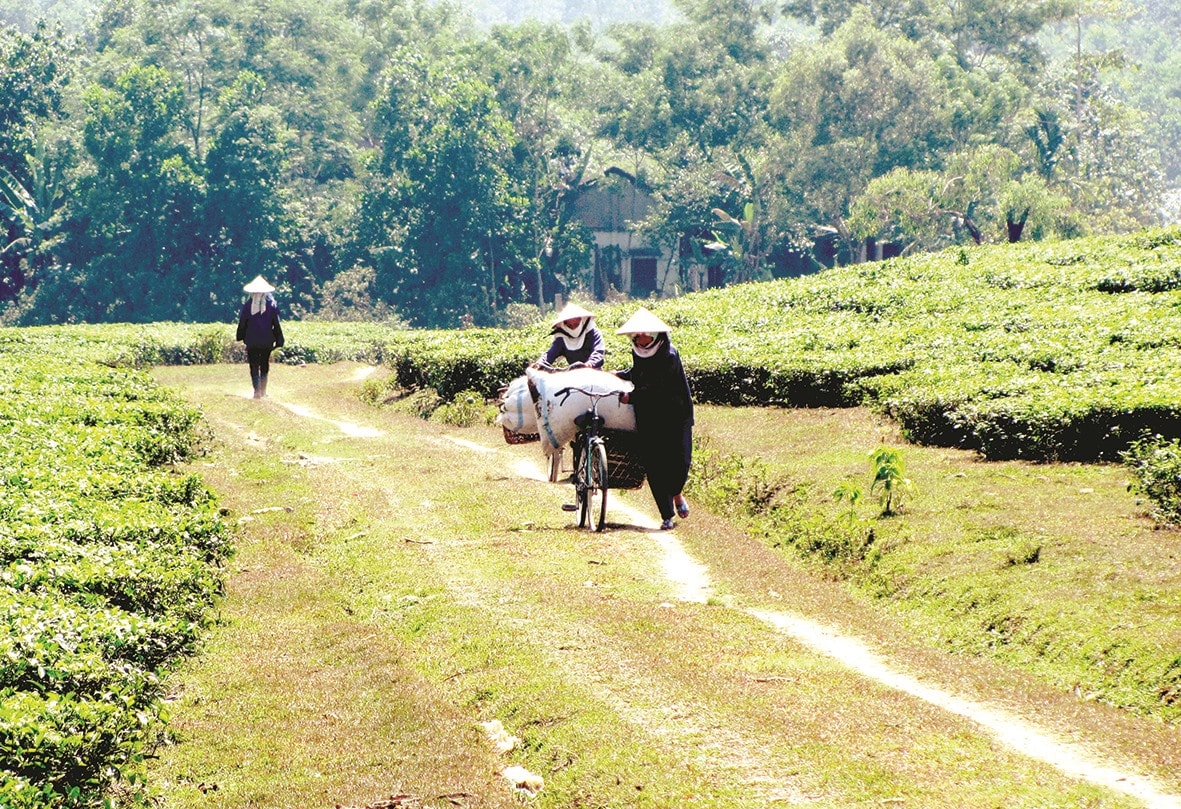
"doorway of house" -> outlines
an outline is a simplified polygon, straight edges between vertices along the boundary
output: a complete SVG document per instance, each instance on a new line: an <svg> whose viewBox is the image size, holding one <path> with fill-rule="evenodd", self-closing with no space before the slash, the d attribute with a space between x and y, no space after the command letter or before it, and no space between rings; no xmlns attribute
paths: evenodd
<svg viewBox="0 0 1181 809"><path fill-rule="evenodd" d="M638 298L647 297L657 291L657 259L653 257L632 257L631 262L631 295Z"/></svg>

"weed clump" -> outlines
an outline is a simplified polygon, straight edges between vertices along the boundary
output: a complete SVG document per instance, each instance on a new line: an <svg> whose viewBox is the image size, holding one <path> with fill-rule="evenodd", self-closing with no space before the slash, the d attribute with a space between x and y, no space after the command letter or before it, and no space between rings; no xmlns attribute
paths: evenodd
<svg viewBox="0 0 1181 809"><path fill-rule="evenodd" d="M689 484L691 495L709 509L730 515L750 533L767 539L773 547L789 549L823 564L827 574L842 577L850 574L853 568L867 561L873 562L874 532L868 523L851 513L830 514L816 507L811 496L813 486L805 482L795 482L775 471L759 460L721 453L711 448L706 440L699 439L694 450L694 470Z"/></svg>
<svg viewBox="0 0 1181 809"><path fill-rule="evenodd" d="M1136 480L1129 484L1129 490L1147 497L1153 504L1152 516L1160 523L1168 525L1181 525L1181 439L1167 441L1158 435L1135 442L1123 455L1123 459L1136 476Z"/></svg>
<svg viewBox="0 0 1181 809"><path fill-rule="evenodd" d="M431 421L457 427L469 427L482 424L486 425L494 423L497 412L495 406L488 403L477 390L466 390L459 393L449 402L441 404L429 416Z"/></svg>

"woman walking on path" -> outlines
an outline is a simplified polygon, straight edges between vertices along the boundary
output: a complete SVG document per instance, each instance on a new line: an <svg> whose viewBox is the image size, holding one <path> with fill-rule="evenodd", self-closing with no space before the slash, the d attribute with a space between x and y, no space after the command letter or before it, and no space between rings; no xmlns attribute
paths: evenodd
<svg viewBox="0 0 1181 809"><path fill-rule="evenodd" d="M645 308L640 308L616 333L629 335L632 345L633 367L617 375L632 382L635 390L620 397L625 403L630 402L634 409L641 456L649 486L662 518L661 530L668 530L674 527L673 513L683 519L689 515L689 507L682 494L691 463L693 414L692 392L679 355L669 338L670 327Z"/></svg>
<svg viewBox="0 0 1181 809"><path fill-rule="evenodd" d="M284 346L284 340L277 305L272 294L276 289L259 275L243 288L250 296L241 309L236 339L245 343L253 388L253 399L266 398L266 393L270 355L274 348Z"/></svg>

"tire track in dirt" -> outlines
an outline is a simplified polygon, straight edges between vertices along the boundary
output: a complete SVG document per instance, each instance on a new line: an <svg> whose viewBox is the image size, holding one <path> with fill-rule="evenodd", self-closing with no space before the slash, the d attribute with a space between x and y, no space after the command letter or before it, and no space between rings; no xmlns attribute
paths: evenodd
<svg viewBox="0 0 1181 809"><path fill-rule="evenodd" d="M904 672L861 640L798 614L750 608L743 611L775 630L828 657L864 677L913 696L976 724L1000 743L1024 755L1050 765L1065 774L1138 799L1151 809L1181 809L1181 796L1170 793L1145 776L1123 770L1078 744L1063 741L1031 721L984 702L965 698ZM647 680L641 694L638 679L621 664L613 677L604 679L601 650L611 642L584 626L578 628L580 643L574 644L539 616L530 622L529 632L544 649L583 650L583 654L566 654L557 663L576 672L580 681L593 685L596 693L624 717L646 729L659 728L686 749L697 750L701 761L745 774L743 781L760 787L761 798L769 802L808 802L810 797L789 786L790 776L769 775L775 771L773 762L761 761L750 744L718 722L697 723L682 721L689 716L709 716L705 706L678 705ZM672 532L652 532L651 536L661 553L664 580L674 586L676 600L703 603L712 595L707 569L688 554ZM457 592L466 592L485 608L505 598L503 581L498 583L495 593L453 570ZM329 422L349 436L361 438L381 436L378 430L327 418L299 405L281 404L295 415ZM613 497L609 502L609 512L621 512L638 528L656 529L655 520ZM514 455L505 466L524 479L548 481L539 467ZM502 450L449 435L450 443L483 455L510 455ZM671 710L680 720L675 724L668 721Z"/></svg>
<svg viewBox="0 0 1181 809"><path fill-rule="evenodd" d="M435 552L433 562L447 566L448 586L457 599L473 608L500 613L516 635L526 636L526 645L545 653L573 688L583 688L615 714L644 733L665 743L702 771L717 773L720 780L745 785L751 792L750 800L757 806L802 805L816 800L796 786L797 776L726 724L707 704L675 695L655 678L640 671L612 638L590 624L559 620L541 604L535 604L506 579L480 580L473 575L479 569ZM709 589L704 567L690 558L676 539L667 533L655 533L668 581L678 581L683 601L704 603ZM609 515L624 515L637 529L655 531L659 522L614 498L609 500ZM548 484L548 476L535 463L517 458L507 465L521 477ZM448 435L447 441L483 455L505 455L500 450Z"/></svg>
<svg viewBox="0 0 1181 809"><path fill-rule="evenodd" d="M779 632L789 636L816 652L835 659L860 675L923 700L942 709L967 719L981 727L1000 743L1022 754L1050 765L1067 775L1134 797L1151 809L1181 809L1181 796L1169 793L1145 776L1125 771L1104 761L1080 745L1060 740L1031 722L995 706L962 697L903 672L871 649L863 641L800 615L751 608L744 611ZM712 593L707 568L693 558L671 532L658 532L651 535L661 551L665 579L675 586L676 599L705 604ZM609 501L609 511L623 511L634 525L653 529L658 525L654 519L614 498ZM541 470L518 461L515 468L522 476L537 480L547 480ZM477 444L482 453L491 449ZM473 443L456 440L461 446Z"/></svg>

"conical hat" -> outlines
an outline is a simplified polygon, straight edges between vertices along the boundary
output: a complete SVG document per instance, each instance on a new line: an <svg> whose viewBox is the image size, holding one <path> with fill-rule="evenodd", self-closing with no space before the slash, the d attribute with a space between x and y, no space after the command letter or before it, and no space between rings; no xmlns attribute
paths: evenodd
<svg viewBox="0 0 1181 809"><path fill-rule="evenodd" d="M555 315L552 322L554 326L570 319L594 318L594 314L582 307L572 303L568 303L564 308Z"/></svg>
<svg viewBox="0 0 1181 809"><path fill-rule="evenodd" d="M616 331L617 334L660 333L667 333L671 331L670 327L659 318L645 308L641 307Z"/></svg>
<svg viewBox="0 0 1181 809"><path fill-rule="evenodd" d="M267 293L274 292L275 288L259 275L254 278L251 282L244 286L244 291L251 294L262 293Z"/></svg>

